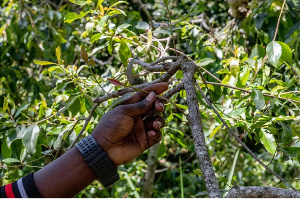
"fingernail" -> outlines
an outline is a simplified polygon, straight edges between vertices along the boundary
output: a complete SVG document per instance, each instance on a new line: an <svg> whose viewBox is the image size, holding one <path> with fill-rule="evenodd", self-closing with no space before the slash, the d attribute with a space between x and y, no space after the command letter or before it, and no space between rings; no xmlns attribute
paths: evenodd
<svg viewBox="0 0 300 199"><path fill-rule="evenodd" d="M151 136L155 136L156 133L153 131L151 131L149 132Z"/></svg>
<svg viewBox="0 0 300 199"><path fill-rule="evenodd" d="M159 103L159 104L162 108L162 110L164 110L164 106L163 103Z"/></svg>
<svg viewBox="0 0 300 199"><path fill-rule="evenodd" d="M158 126L158 128L161 128L162 124L160 121L156 121L156 122Z"/></svg>
<svg viewBox="0 0 300 199"><path fill-rule="evenodd" d="M146 97L146 101L150 102L154 99L155 95L155 94L152 90L149 95Z"/></svg>

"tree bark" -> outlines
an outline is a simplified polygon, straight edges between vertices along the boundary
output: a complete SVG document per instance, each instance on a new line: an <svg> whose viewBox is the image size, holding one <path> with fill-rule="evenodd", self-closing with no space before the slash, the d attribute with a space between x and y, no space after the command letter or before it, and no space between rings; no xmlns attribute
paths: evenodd
<svg viewBox="0 0 300 199"><path fill-rule="evenodd" d="M144 198L150 198L152 195L153 185L155 176L155 172L157 165L157 153L159 148L159 144L157 144L155 145L149 149L149 155L147 159L147 166L148 164L147 172L145 175L145 179L144 186L142 194L143 199Z"/></svg>
<svg viewBox="0 0 300 199"><path fill-rule="evenodd" d="M229 198L300 198L300 192L298 191L284 189L280 188L270 187L250 186L248 187L235 187L229 190L229 191L226 197Z"/></svg>
<svg viewBox="0 0 300 199"><path fill-rule="evenodd" d="M187 60L181 62L181 66L183 73L183 80L184 86L186 93L188 108L189 112L188 117L189 125L192 131L195 149L200 166L204 179L209 197L213 198L218 197L222 198L219 188L218 182L215 175L205 143L205 140L203 128L201 120L195 86L195 80L194 76L197 66L191 62Z"/></svg>

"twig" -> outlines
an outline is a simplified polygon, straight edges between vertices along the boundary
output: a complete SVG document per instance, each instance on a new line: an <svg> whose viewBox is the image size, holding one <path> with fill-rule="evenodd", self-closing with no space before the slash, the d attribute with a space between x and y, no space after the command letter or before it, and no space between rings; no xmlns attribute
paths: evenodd
<svg viewBox="0 0 300 199"><path fill-rule="evenodd" d="M287 0L284 0L281 8L280 14L278 19L277 24L275 31L274 36L272 41L275 41L277 34L279 26L279 25L283 11L286 1Z"/></svg>
<svg viewBox="0 0 300 199"><path fill-rule="evenodd" d="M57 112L46 118L31 124L28 125L34 125L45 121L53 117L59 112L65 108L66 107L62 107L62 108L57 111Z"/></svg>
<svg viewBox="0 0 300 199"><path fill-rule="evenodd" d="M178 60L178 57L176 56L168 56L166 57L162 57L159 59L158 59L150 64L152 66L160 63L161 62L171 59L172 60Z"/></svg>
<svg viewBox="0 0 300 199"><path fill-rule="evenodd" d="M171 19L171 14L169 10L168 5L166 5L167 10L169 18L169 22L171 30L172 38L175 51L177 58L178 56L178 54L177 53L175 39L173 33L173 29Z"/></svg>
<svg viewBox="0 0 300 199"><path fill-rule="evenodd" d="M284 5L285 7L286 0L284 0L281 8L280 14L277 21L277 25L275 31L274 36L272 41L275 41L278 31L279 25L283 11ZM267 58L267 53L263 59L263 63Z"/></svg>
<svg viewBox="0 0 300 199"><path fill-rule="evenodd" d="M226 127L228 130L242 146L250 153L252 157L258 161L263 167L274 175L282 181L284 182L286 180L272 170L266 165L250 150L233 131L224 120L220 115L218 112L212 105L203 92L198 84L196 84L197 87L202 96L205 100L209 107L211 107L217 116L222 122ZM295 190L295 188L291 186L291 188Z"/></svg>
<svg viewBox="0 0 300 199"><path fill-rule="evenodd" d="M269 166L271 164L275 157L277 153L277 152L276 150L271 160L268 164L267 166Z"/></svg>
<svg viewBox="0 0 300 199"><path fill-rule="evenodd" d="M175 62L171 63L170 62L171 66L168 71L163 74L163 75L151 82L149 82L135 86L135 89L141 89L148 86L152 85L156 83L163 82L167 82L179 69L181 60L180 59ZM130 88L126 88L122 89L119 89L121 90L111 92L109 95L104 95L106 96L99 97L93 100L93 102L97 103L101 103L107 100L112 98L116 98L125 94L126 93L135 91L134 89Z"/></svg>
<svg viewBox="0 0 300 199"><path fill-rule="evenodd" d="M74 147L76 143L81 136L84 132L90 120L91 120L92 116L96 109L99 105L99 103L95 103L92 108L89 115L85 120L85 123L83 127L72 143L67 150L69 150Z"/></svg>

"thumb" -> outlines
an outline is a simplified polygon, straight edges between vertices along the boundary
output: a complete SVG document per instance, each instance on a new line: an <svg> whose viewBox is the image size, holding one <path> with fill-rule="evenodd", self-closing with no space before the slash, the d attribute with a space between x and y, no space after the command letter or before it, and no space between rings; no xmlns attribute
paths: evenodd
<svg viewBox="0 0 300 199"><path fill-rule="evenodd" d="M147 97L143 100L133 104L124 105L125 112L132 117L134 117L146 114L151 108L154 103L156 98L156 95L152 90Z"/></svg>

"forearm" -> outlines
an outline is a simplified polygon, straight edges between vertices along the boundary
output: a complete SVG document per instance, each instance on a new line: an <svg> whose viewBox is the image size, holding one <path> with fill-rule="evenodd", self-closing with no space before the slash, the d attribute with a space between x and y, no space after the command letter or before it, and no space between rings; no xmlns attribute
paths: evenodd
<svg viewBox="0 0 300 199"><path fill-rule="evenodd" d="M87 186L93 182L96 178L94 171L89 167L78 150L74 147L69 151L56 160L46 166L34 174L34 179L36 186L42 197L52 198L55 197L72 197L78 193Z"/></svg>

